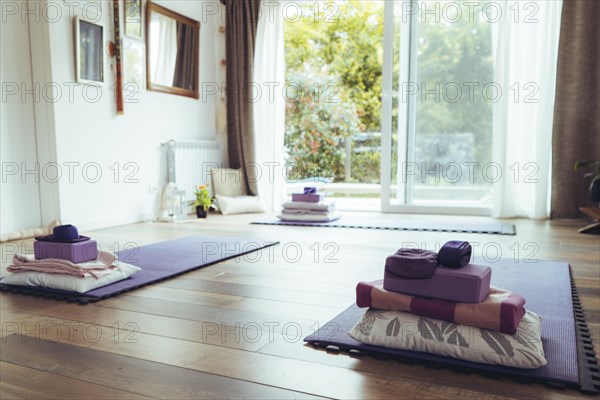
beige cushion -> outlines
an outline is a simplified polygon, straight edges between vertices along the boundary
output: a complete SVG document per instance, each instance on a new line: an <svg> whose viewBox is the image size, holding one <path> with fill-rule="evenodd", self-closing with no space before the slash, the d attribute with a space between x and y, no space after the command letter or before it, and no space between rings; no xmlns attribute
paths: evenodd
<svg viewBox="0 0 600 400"><path fill-rule="evenodd" d="M225 196L232 197L246 195L244 179L243 178L243 173L241 169L237 169L217 168L212 171L212 183L215 196Z"/></svg>
<svg viewBox="0 0 600 400"><path fill-rule="evenodd" d="M511 335L489 330L423 317L405 312L368 309L361 320L350 330L349 335L357 341L368 344L398 349L424 352L487 364L495 364L512 367L533 369L546 365L540 330L541 318L533 312L527 311L515 334Z"/></svg>
<svg viewBox="0 0 600 400"><path fill-rule="evenodd" d="M216 200L219 210L223 215L249 213L257 213L266 212L266 207L257 196L234 196L236 197L221 196L217 195Z"/></svg>

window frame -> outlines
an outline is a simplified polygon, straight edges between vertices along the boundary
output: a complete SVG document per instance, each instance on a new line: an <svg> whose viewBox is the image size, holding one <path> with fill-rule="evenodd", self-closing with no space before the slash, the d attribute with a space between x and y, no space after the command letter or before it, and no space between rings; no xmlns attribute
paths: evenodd
<svg viewBox="0 0 600 400"><path fill-rule="evenodd" d="M420 205L410 204L413 198L414 186L412 180L402 179L406 182L398 182L396 193L403 198L392 199L392 168L393 98L399 94L393 92L394 42L394 36L396 29L394 18L394 9L396 1L384 1L384 49L382 83L382 130L381 147L382 151L380 172L381 186L381 212L386 213L408 213L492 216L492 206L468 206ZM400 76L401 82L416 82L417 73L418 35L420 12L410 14L410 18L402 18L400 25ZM401 163L414 160L414 147L416 120L416 96L408 96L406 103L399 102L398 130L398 164L395 166L399 172ZM415 4L416 0L409 0Z"/></svg>

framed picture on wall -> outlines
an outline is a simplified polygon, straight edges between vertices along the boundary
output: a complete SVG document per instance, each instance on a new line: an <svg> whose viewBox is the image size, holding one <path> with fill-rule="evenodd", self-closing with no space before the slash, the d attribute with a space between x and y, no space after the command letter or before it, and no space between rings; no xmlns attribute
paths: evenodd
<svg viewBox="0 0 600 400"><path fill-rule="evenodd" d="M105 81L104 60L104 36L105 34L103 25L88 21L76 15L74 23L75 25L75 47L76 79L78 83L102 83Z"/></svg>
<svg viewBox="0 0 600 400"><path fill-rule="evenodd" d="M142 39L142 30L143 26L142 21L142 0L124 0L124 17L125 35L134 37Z"/></svg>

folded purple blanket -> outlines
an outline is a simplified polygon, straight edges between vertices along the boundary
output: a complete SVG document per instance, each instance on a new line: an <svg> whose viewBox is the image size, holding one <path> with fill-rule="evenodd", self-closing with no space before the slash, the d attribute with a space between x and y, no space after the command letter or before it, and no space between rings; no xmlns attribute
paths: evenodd
<svg viewBox="0 0 600 400"><path fill-rule="evenodd" d="M404 311L423 316L496 331L511 334L515 333L519 324L525 313L525 300L521 295L496 288L490 288L489 294L481 303L471 304L419 297L385 290L381 280L369 283L361 282L356 286L356 302L359 307L370 307L385 310Z"/></svg>

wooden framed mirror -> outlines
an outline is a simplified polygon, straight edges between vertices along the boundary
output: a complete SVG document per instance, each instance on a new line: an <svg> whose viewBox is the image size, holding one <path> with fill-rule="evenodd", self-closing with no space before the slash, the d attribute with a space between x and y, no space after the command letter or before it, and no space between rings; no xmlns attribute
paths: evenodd
<svg viewBox="0 0 600 400"><path fill-rule="evenodd" d="M174 94L199 99L198 77L199 73L199 40L200 22L148 1L146 11L146 46L147 86L148 90Z"/></svg>

